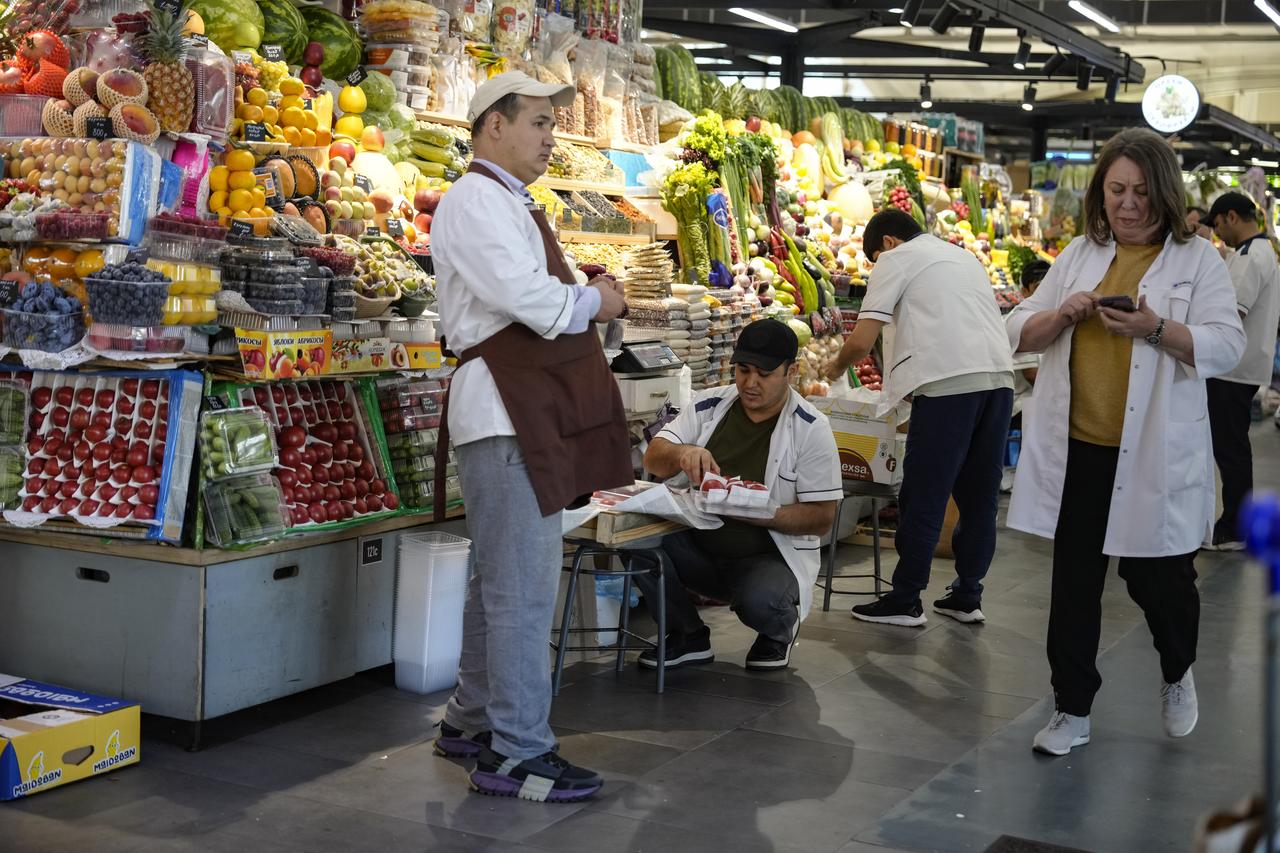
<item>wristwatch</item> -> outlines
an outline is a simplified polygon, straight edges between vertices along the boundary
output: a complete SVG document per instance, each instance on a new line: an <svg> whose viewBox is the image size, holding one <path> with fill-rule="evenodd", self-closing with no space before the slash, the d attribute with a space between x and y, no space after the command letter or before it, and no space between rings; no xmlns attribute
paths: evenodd
<svg viewBox="0 0 1280 853"><path fill-rule="evenodd" d="M1164 318L1160 318L1157 326L1153 332L1145 336L1145 341L1150 345L1154 347L1159 346L1162 340L1164 330L1167 322Z"/></svg>

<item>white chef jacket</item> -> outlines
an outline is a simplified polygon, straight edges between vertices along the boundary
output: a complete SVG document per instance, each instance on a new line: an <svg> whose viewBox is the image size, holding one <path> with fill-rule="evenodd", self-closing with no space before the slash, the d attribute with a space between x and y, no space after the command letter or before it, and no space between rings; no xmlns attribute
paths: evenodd
<svg viewBox="0 0 1280 853"><path fill-rule="evenodd" d="M771 438L764 483L769 489L771 499L783 506L799 503L842 500L843 491L838 452L828 418L792 389ZM739 397L736 384L708 389L698 393L673 421L663 428L657 436L673 443L706 446L717 426ZM806 618L810 609L812 590L821 565L820 536L788 535L770 529L770 534L784 560L795 576L798 584L800 620Z"/></svg>
<svg viewBox="0 0 1280 853"><path fill-rule="evenodd" d="M1118 557L1160 557L1194 552L1211 533L1215 497L1204 379L1226 373L1236 365L1244 348L1244 335L1226 266L1210 243L1198 237L1179 245L1171 236L1139 284L1139 292L1158 315L1187 325L1194 340L1195 366L1186 365L1140 338L1133 340L1125 418L1103 552ZM1070 356L1073 335L1068 328L1045 349L1033 394L1036 418L1024 422L1023 441L1007 523L1009 527L1049 538L1055 535L1065 477L1071 397ZM1058 308L1071 294L1095 290L1114 260L1115 243L1100 246L1080 236L1061 254L1035 293L1008 316L1008 338L1016 350L1026 321L1037 312Z"/></svg>
<svg viewBox="0 0 1280 853"><path fill-rule="evenodd" d="M547 270L546 251L539 231L523 199L514 192L518 181L486 162L507 183L508 188L480 174L466 174L443 196L432 224L432 252L436 274L440 322L448 347L459 354L513 323L521 323L550 341L562 333L582 332L589 326L588 300L576 296L584 288L567 286ZM474 359L458 370L451 383L448 427L455 446L495 436L512 436L516 433L484 359Z"/></svg>
<svg viewBox="0 0 1280 853"><path fill-rule="evenodd" d="M1227 259L1227 265L1235 289L1238 309L1244 316L1243 325L1247 341L1245 353L1236 368L1220 377L1222 380L1256 386L1269 386L1271 379L1277 340L1277 325L1280 321L1280 264L1265 234L1259 234L1241 244Z"/></svg>
<svg viewBox="0 0 1280 853"><path fill-rule="evenodd" d="M879 254L858 316L894 324L893 354L888 367L880 411L885 411L925 384L964 375L983 373L1012 373L1012 362L1006 335L987 275L977 258L966 250L927 234L922 234L889 251Z"/></svg>

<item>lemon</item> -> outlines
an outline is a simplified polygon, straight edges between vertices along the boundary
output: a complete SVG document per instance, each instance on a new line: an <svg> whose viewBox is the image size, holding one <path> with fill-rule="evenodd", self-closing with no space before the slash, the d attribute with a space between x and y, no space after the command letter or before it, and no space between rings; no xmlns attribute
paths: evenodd
<svg viewBox="0 0 1280 853"><path fill-rule="evenodd" d="M277 124L279 120L279 112L277 108L272 106L262 106L263 118L263 122L269 125Z"/></svg>
<svg viewBox="0 0 1280 853"><path fill-rule="evenodd" d="M284 126L297 128L305 126L305 114L302 108L294 106L284 109L281 113L280 118L281 122Z"/></svg>
<svg viewBox="0 0 1280 853"><path fill-rule="evenodd" d="M231 190L245 190L250 189L256 185L256 177L252 171L233 171L230 175L228 185Z"/></svg>
<svg viewBox="0 0 1280 853"><path fill-rule="evenodd" d="M250 192L253 197L252 208L262 208L266 206L266 198L265 191L260 187L255 186Z"/></svg>
<svg viewBox="0 0 1280 853"><path fill-rule="evenodd" d="M284 128L283 133L285 140L292 146L297 146L301 144L301 136L298 127L288 126Z"/></svg>
<svg viewBox="0 0 1280 853"><path fill-rule="evenodd" d="M270 217L272 214L267 210L261 207L256 206L250 209L249 214L250 217L256 219L262 219Z"/></svg>
<svg viewBox="0 0 1280 853"><path fill-rule="evenodd" d="M254 155L249 151L242 149L233 149L226 154L225 161L225 168L233 172L240 171L250 171L254 168L255 162Z"/></svg>
<svg viewBox="0 0 1280 853"><path fill-rule="evenodd" d="M250 104L242 104L240 109L241 117L246 123L258 123L262 121L263 117L263 111L261 107Z"/></svg>
<svg viewBox="0 0 1280 853"><path fill-rule="evenodd" d="M356 86L347 85L342 88L339 94L338 105L344 114L361 114L367 109L367 98L363 89Z"/></svg>
<svg viewBox="0 0 1280 853"><path fill-rule="evenodd" d="M224 190L220 190L211 193L209 197L208 208L212 211L216 211L227 205L228 196L228 192Z"/></svg>
<svg viewBox="0 0 1280 853"><path fill-rule="evenodd" d="M303 147L315 147L317 143L317 135L315 130L303 127L300 131L300 145Z"/></svg>
<svg viewBox="0 0 1280 853"><path fill-rule="evenodd" d="M301 109L304 104L303 100L300 96L294 95L287 95L281 98L278 105L278 109L282 112L290 108L295 107Z"/></svg>
<svg viewBox="0 0 1280 853"><path fill-rule="evenodd" d="M253 207L254 197L252 193L249 189L235 189L229 194L228 204L234 218L243 218L240 214L245 214Z"/></svg>
<svg viewBox="0 0 1280 853"><path fill-rule="evenodd" d="M304 127L314 131L319 131L319 120L317 114L312 110L304 110Z"/></svg>
<svg viewBox="0 0 1280 853"><path fill-rule="evenodd" d="M354 139L359 139L363 132L364 128L364 123L360 115L354 114L347 114L338 119L334 129L337 134L348 136Z"/></svg>
<svg viewBox="0 0 1280 853"><path fill-rule="evenodd" d="M265 107L268 101L268 95L265 89L259 87L255 87L248 90L245 95L247 101L251 104L258 107Z"/></svg>
<svg viewBox="0 0 1280 853"><path fill-rule="evenodd" d="M211 169L209 173L209 183L211 191L222 191L227 190L229 170L226 166L220 165ZM211 204L211 209L215 209Z"/></svg>
<svg viewBox="0 0 1280 853"><path fill-rule="evenodd" d="M279 90L282 95L292 95L301 96L304 91L304 84L300 79L293 77L286 77L280 81Z"/></svg>

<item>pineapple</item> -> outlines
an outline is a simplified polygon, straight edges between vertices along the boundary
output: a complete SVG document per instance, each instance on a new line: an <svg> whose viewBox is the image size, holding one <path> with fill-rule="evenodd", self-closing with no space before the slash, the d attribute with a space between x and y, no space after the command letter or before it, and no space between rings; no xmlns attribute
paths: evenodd
<svg viewBox="0 0 1280 853"><path fill-rule="evenodd" d="M184 62L186 50L183 33L189 10L189 0L180 0L175 14L148 3L151 16L149 29L143 38L143 53L148 62L143 71L149 92L148 107L157 118L163 130L175 133L187 132L192 121L195 91L192 76Z"/></svg>

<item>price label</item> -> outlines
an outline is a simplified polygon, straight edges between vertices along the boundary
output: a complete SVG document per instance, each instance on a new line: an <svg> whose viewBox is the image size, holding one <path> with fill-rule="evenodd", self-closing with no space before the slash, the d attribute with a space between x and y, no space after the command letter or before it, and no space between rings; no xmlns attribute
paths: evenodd
<svg viewBox="0 0 1280 853"><path fill-rule="evenodd" d="M383 562L383 538L377 538L375 539L367 539L362 542L361 549L361 566L377 565Z"/></svg>
<svg viewBox="0 0 1280 853"><path fill-rule="evenodd" d="M373 186L370 178L364 175L356 175L354 179L354 184L362 189L367 193L373 192Z"/></svg>
<svg viewBox="0 0 1280 853"><path fill-rule="evenodd" d="M244 136L246 141L251 142L262 142L266 141L268 137L265 125L261 123L248 123L244 125Z"/></svg>
<svg viewBox="0 0 1280 853"><path fill-rule="evenodd" d="M266 60L274 62L284 61L284 53L283 49L280 45L271 44L262 46L262 54ZM169 0L169 2L174 2L174 0Z"/></svg>
<svg viewBox="0 0 1280 853"><path fill-rule="evenodd" d="M102 140L113 138L115 136L111 119L107 117L89 117L86 123L86 134L89 139Z"/></svg>
<svg viewBox="0 0 1280 853"><path fill-rule="evenodd" d="M258 184L263 190L266 202L272 208L278 210L283 208L285 201L279 191L273 170L265 166L259 166L253 170Z"/></svg>
<svg viewBox="0 0 1280 853"><path fill-rule="evenodd" d="M228 408L227 403L220 397L216 395L206 395L204 399L205 408L211 411L220 411Z"/></svg>
<svg viewBox="0 0 1280 853"><path fill-rule="evenodd" d="M8 305L14 302L18 297L20 292L21 286L19 282L11 280L4 280L0 282L0 305Z"/></svg>
<svg viewBox="0 0 1280 853"><path fill-rule="evenodd" d="M147 263L149 259L149 249L142 247L138 247L130 250L127 254L126 261L132 263L136 263L142 265Z"/></svg>
<svg viewBox="0 0 1280 853"><path fill-rule="evenodd" d="M368 226L366 230L366 237L381 237L381 232L379 228L375 225L373 226Z"/></svg>
<svg viewBox="0 0 1280 853"><path fill-rule="evenodd" d="M202 49L207 48L209 41L208 37L203 34L192 34L186 37L185 41L188 47L192 47Z"/></svg>
<svg viewBox="0 0 1280 853"><path fill-rule="evenodd" d="M238 64L244 63L253 64L253 55L245 51L233 51L231 56L232 56L233 63Z"/></svg>
<svg viewBox="0 0 1280 853"><path fill-rule="evenodd" d="M303 98L303 106L304 110L309 111L314 110L314 103L312 98Z"/></svg>
<svg viewBox="0 0 1280 853"><path fill-rule="evenodd" d="M229 235L237 237L246 237L253 236L253 223L242 219L234 219L230 221L229 231Z"/></svg>
<svg viewBox="0 0 1280 853"><path fill-rule="evenodd" d="M356 86L360 85L368 76L367 70L363 66L359 66L345 77L349 85Z"/></svg>
<svg viewBox="0 0 1280 853"><path fill-rule="evenodd" d="M155 0L155 5L158 10L162 10L172 15L177 15L181 5L179 0Z"/></svg>
<svg viewBox="0 0 1280 853"><path fill-rule="evenodd" d="M388 218L387 225L388 234L393 238L400 238L404 236L403 224L402 220L395 218Z"/></svg>
<svg viewBox="0 0 1280 853"><path fill-rule="evenodd" d="M446 168L444 174L445 181L456 182L461 176L459 172L455 170Z"/></svg>

